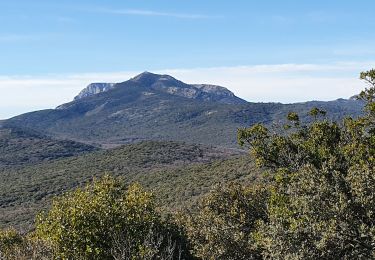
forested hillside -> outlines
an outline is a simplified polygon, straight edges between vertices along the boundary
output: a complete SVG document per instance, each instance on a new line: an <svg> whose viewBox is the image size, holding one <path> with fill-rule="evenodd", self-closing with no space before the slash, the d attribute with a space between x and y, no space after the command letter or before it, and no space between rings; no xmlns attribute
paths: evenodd
<svg viewBox="0 0 375 260"><path fill-rule="evenodd" d="M51 198L89 182L95 177L100 177L107 173L116 176L123 176L125 183L139 182L146 188L154 191L160 201L159 206L169 210L184 206L194 201L209 190L216 184L239 179L256 179L258 171L252 172L254 166L250 159L244 158L244 153L227 149L220 149L213 147L172 142L143 142L136 144L123 146L112 150L95 152L87 155L73 157L16 169L9 169L0 171L0 223L1 227L16 226L27 228L32 224L35 214L49 203Z"/></svg>
<svg viewBox="0 0 375 260"><path fill-rule="evenodd" d="M48 161L61 158L74 156L98 150L98 148L68 140L57 140L46 136L33 130L15 127L5 127L0 129L0 168L34 164L41 162Z"/></svg>

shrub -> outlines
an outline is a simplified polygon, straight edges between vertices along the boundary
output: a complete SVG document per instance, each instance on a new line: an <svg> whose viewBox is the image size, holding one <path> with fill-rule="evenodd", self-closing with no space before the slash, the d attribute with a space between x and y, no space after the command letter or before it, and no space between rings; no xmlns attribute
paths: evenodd
<svg viewBox="0 0 375 260"><path fill-rule="evenodd" d="M15 249L16 248L22 247L23 241L24 243L23 238L16 230L12 229L8 229L4 230L0 230L0 259L4 258L10 255Z"/></svg>
<svg viewBox="0 0 375 260"><path fill-rule="evenodd" d="M105 176L82 189L78 189L54 200L52 207L48 212L38 215L36 223L36 237L52 245L55 253L55 257L63 259L153 259L162 255L173 256L178 253L180 247L177 243L176 237L166 223L164 223L156 211L153 195L145 191L137 183L126 188L120 180Z"/></svg>
<svg viewBox="0 0 375 260"><path fill-rule="evenodd" d="M29 235L23 235L18 232L14 229L9 229L5 230L0 230L0 260L15 260L13 259L21 260L43 260L52 259L53 256L51 247L45 243Z"/></svg>
<svg viewBox="0 0 375 260"><path fill-rule="evenodd" d="M260 258L260 250L254 243L253 233L256 228L256 223L260 220L267 221L267 214L266 203L268 196L268 192L266 188L262 186L246 187L236 184L231 184L226 187L218 187L202 200L198 203L196 211L180 218L182 222L188 237L192 245L194 254L201 259L256 259Z"/></svg>

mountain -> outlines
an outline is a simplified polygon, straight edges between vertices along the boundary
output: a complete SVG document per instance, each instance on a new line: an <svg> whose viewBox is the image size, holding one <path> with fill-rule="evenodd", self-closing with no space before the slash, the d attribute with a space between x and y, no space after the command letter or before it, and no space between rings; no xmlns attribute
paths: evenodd
<svg viewBox="0 0 375 260"><path fill-rule="evenodd" d="M56 140L46 136L33 130L14 127L4 127L0 129L0 169L2 168L29 165L52 160L60 158L64 158L78 155L98 150L97 148L87 145L68 140Z"/></svg>
<svg viewBox="0 0 375 260"><path fill-rule="evenodd" d="M39 131L56 138L69 139L107 148L123 144L146 140L174 140L237 148L236 137L236 129L258 123L262 123L270 125L282 122L288 112L295 111L299 113L302 120L306 122L311 120L308 116L308 111L316 106L327 111L329 119L336 120L348 115L353 116L360 116L363 106L361 102L354 100L340 100L325 102L318 101L293 104L267 103L253 103L247 102L237 97L227 89L222 87L202 84L186 84L168 75L161 75L145 72L127 81L111 85L103 84L86 89L73 101L53 109L38 111L25 114L7 120L2 124L10 126L25 127Z"/></svg>
<svg viewBox="0 0 375 260"><path fill-rule="evenodd" d="M106 173L116 176L123 176L126 183L138 182L148 189L153 191L160 201L160 205L166 212L190 204L210 190L216 184L237 180L252 181L258 178L259 172L247 155L228 149L221 149L210 146L206 146L176 142L156 142L148 141L123 146L115 149L97 151L91 153L18 168L0 169L0 228L14 226L19 228L28 229L33 222L35 215L42 209L48 206L53 197L91 181L93 177L99 177Z"/></svg>
<svg viewBox="0 0 375 260"><path fill-rule="evenodd" d="M235 96L232 92L225 88L220 86L204 84L186 84L168 75L159 75L148 72L144 72L128 81L146 87L151 90L155 90L170 94L187 98L205 101L214 101L227 104L243 104L248 102ZM100 93L105 92L111 89L118 87L118 85L113 83L91 83L73 99L76 100L94 95Z"/></svg>

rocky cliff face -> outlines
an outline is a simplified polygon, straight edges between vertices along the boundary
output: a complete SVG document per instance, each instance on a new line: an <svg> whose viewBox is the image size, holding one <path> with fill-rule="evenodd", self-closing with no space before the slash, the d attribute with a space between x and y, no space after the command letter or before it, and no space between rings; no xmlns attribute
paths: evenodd
<svg viewBox="0 0 375 260"><path fill-rule="evenodd" d="M246 104L247 102L237 97L230 91L224 87L204 84L187 84L168 75L160 75L147 72L143 72L125 83L131 83L145 87L151 90L156 90L173 95L179 96L191 99L195 99L205 101L212 101L229 104ZM75 100L87 97L110 90L111 89L122 86L122 84L106 83L92 83L78 94L75 98Z"/></svg>
<svg viewBox="0 0 375 260"><path fill-rule="evenodd" d="M77 95L74 99L75 100L76 100L90 96L103 92L107 91L113 87L114 87L115 83L91 83Z"/></svg>
<svg viewBox="0 0 375 260"><path fill-rule="evenodd" d="M131 80L149 88L154 89L170 94L192 99L195 99L205 101L212 101L229 104L246 104L247 101L237 97L230 91L224 87L212 85L202 84L187 84L172 77L168 75L162 75L154 74L149 72L145 72L141 74L131 79Z"/></svg>

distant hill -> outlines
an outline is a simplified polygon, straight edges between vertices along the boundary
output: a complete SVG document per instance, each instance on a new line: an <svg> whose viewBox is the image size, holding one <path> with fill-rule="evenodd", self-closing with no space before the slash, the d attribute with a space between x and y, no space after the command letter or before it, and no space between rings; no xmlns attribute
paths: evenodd
<svg viewBox="0 0 375 260"><path fill-rule="evenodd" d="M56 140L33 130L14 127L4 127L0 129L0 168L17 166L40 163L41 162L78 155L98 150L97 148L87 145L68 140Z"/></svg>
<svg viewBox="0 0 375 260"><path fill-rule="evenodd" d="M139 182L149 190L153 190L160 201L160 206L164 211L168 211L190 205L217 184L235 180L252 181L259 177L258 171L247 155L230 149L221 149L210 146L197 145L175 142L142 142L135 144L127 145L110 150L99 151L84 155L61 159L16 169L0 169L0 227L15 226L19 228L30 228L36 213L47 206L53 197L88 182L94 177L101 176L106 173L116 176L123 176L126 183Z"/></svg>
<svg viewBox="0 0 375 260"><path fill-rule="evenodd" d="M229 147L237 147L236 140L236 132L238 128L258 123L270 124L282 122L288 112L293 111L300 113L302 120L308 121L308 111L315 106L327 110L329 118L336 120L348 115L357 116L361 113L363 104L355 100L338 100L327 102L321 102L317 101L293 104L267 103L250 103L236 96L225 87L201 84L187 84L167 75L159 75L145 72L125 82L116 84L104 83L91 85L80 93L73 101L53 109L38 111L25 114L7 120L2 124L34 129L59 138L64 138L106 147L111 147L122 144L145 140L173 140Z"/></svg>

